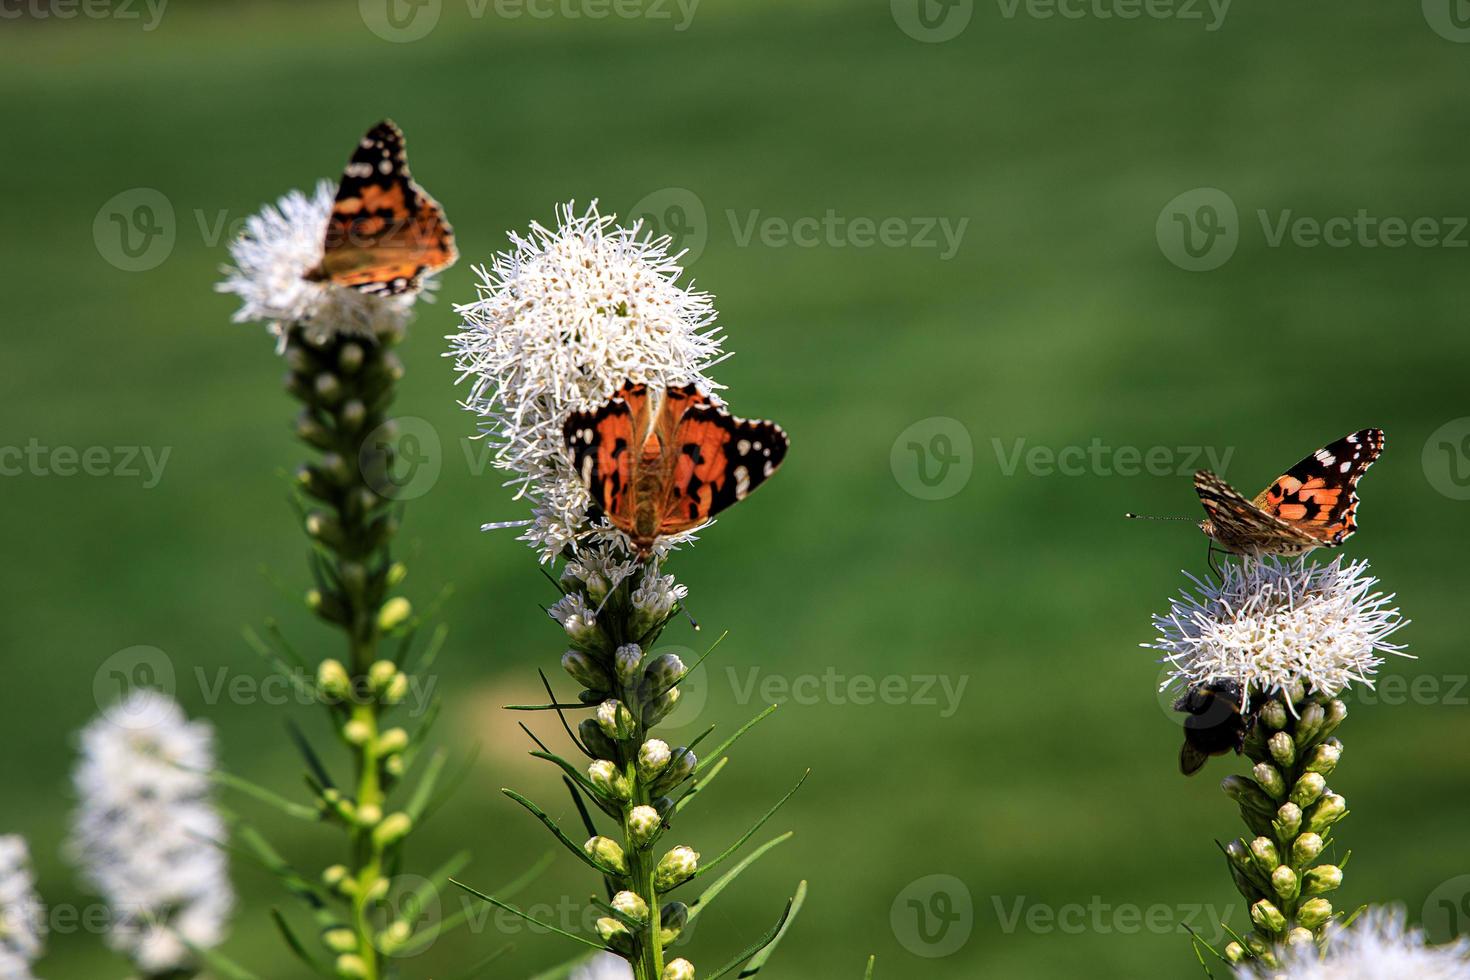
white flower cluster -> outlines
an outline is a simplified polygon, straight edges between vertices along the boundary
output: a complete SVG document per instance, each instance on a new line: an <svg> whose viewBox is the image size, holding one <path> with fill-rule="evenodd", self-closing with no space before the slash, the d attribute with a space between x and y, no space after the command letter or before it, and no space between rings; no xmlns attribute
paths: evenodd
<svg viewBox="0 0 1470 980"><path fill-rule="evenodd" d="M211 801L209 773L215 768L212 727L204 721L189 721L174 700L154 690L136 689L113 711L94 720L81 732L81 758L72 778L79 797L69 847L87 883L107 901L113 916L108 944L129 956L142 972L155 974L186 967L194 960L190 947L211 948L222 942L234 899L221 844L226 827Z"/></svg>
<svg viewBox="0 0 1470 980"><path fill-rule="evenodd" d="M337 190L331 182L321 180L311 196L294 190L246 220L245 230L229 245L234 265L221 268L226 277L215 289L240 296L243 306L232 316L235 322L259 321L266 323L284 347L286 327L299 323L312 343L323 343L339 332L370 336L406 325L418 293L411 292L390 296L375 295L327 282L310 282L304 276L322 260L328 222ZM432 288L436 280L427 279L425 285Z"/></svg>
<svg viewBox="0 0 1470 980"><path fill-rule="evenodd" d="M1196 587L1175 597L1167 614L1153 616L1157 637L1142 646L1161 652L1171 669L1163 686L1189 687L1228 679L1242 684L1248 708L1250 695L1288 690L1299 684L1307 693L1334 696L1355 682L1371 687L1383 653L1406 654L1388 638L1405 623L1391 603L1394 596L1372 591L1378 580L1369 575L1367 561L1346 561L1341 556L1326 564L1276 558L1248 559L1224 564L1219 582L1206 582L1190 576Z"/></svg>
<svg viewBox="0 0 1470 980"><path fill-rule="evenodd" d="M580 965L572 972L570 980L633 980L633 972L628 962L621 957L611 953L599 953Z"/></svg>
<svg viewBox="0 0 1470 980"><path fill-rule="evenodd" d="M30 866L28 847L24 839L17 835L0 836L0 980L34 980L30 965L40 956L45 928L45 916L34 886L34 879Z"/></svg>
<svg viewBox="0 0 1470 980"><path fill-rule="evenodd" d="M561 429L569 412L591 410L603 404L626 380L663 386L697 383L706 391L719 387L704 373L723 357L710 295L676 283L682 273L667 236L655 239L638 224L629 228L614 226L614 216L600 214L595 201L583 214L574 214L572 203L559 208L555 230L534 223L527 238L512 233L513 248L496 256L489 268L479 267L478 300L455 308L463 319L462 332L450 337L460 380L473 379L464 406L481 417L481 434L494 446L496 466L513 474L507 483L533 503L532 520L491 524L486 527L525 526L522 537L548 561L587 530L588 493L570 465ZM599 542L611 544L611 535L598 535Z"/></svg>
<svg viewBox="0 0 1470 980"><path fill-rule="evenodd" d="M1283 954L1280 968L1263 970L1246 966L1236 968L1237 980L1395 980L1402 977L1417 980L1467 980L1470 976L1470 939L1462 937L1454 943L1440 946L1427 945L1421 930L1406 927L1404 910L1396 907L1376 907L1368 910L1346 929L1331 932L1325 955L1312 942L1289 947Z"/></svg>

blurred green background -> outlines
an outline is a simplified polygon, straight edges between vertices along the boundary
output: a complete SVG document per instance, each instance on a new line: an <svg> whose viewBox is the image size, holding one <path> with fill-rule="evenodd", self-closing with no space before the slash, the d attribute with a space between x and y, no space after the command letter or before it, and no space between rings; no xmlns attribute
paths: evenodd
<svg viewBox="0 0 1470 980"><path fill-rule="evenodd" d="M337 652L294 599L308 583L284 477L301 457L271 340L213 289L230 227L289 189L337 175L357 136L384 115L406 130L415 175L447 208L465 256L412 327L400 411L429 421L442 439L442 476L407 512L408 591L422 606L449 583L441 740L483 753L460 795L414 840L420 870L464 846L476 854L465 879L490 889L522 872L552 840L498 790L510 784L566 816L564 792L499 705L532 699L562 645L538 607L550 594L527 548L479 524L521 515L479 456L442 339L506 230L551 220L556 202L593 199L622 214L642 199L702 249L690 273L715 295L735 357L717 370L738 413L779 419L794 439L784 473L674 562L704 630L665 638L694 648L731 631L704 676L705 706L681 731L737 725L761 706L749 678L845 677L965 684L959 703L854 704L848 697L794 698L738 746L728 772L677 829L696 848L717 854L810 767L810 782L770 826L798 832L721 899L685 954L708 970L765 930L799 879L810 880L809 904L768 971L770 977L856 977L873 951L882 977L1199 976L1180 919L1213 936L1207 907L1246 923L1213 841L1239 831L1217 783L1234 758L1188 781L1175 771L1179 731L1157 692L1148 618L1204 559L1205 541L1190 525L1125 523L1124 510L1193 515L1192 446L1232 452L1225 475L1250 493L1304 454L1356 427L1384 426L1388 451L1363 484L1362 531L1350 544L1401 597L1413 654L1384 668L1430 693L1355 706L1336 787L1354 810L1339 836L1355 853L1338 905L1398 900L1419 920L1429 896L1463 898L1470 752L1463 557L1467 521L1466 232L1442 221L1434 245L1389 246L1366 232L1339 246L1270 239L1280 218L1465 216L1465 93L1470 48L1416 5L1186 7L1191 16L1061 17L1003 2L927 8L927 30L912 3L705 0L693 13L594 20L573 0L546 19L451 0L385 13L364 3L177 3L154 15L6 20L0 27L0 119L6 143L3 445L168 447L163 477L4 477L3 831L28 835L49 902L89 903L62 858L74 733L97 709L93 674L114 651L145 643L168 653L182 703L216 723L227 767L289 793L302 786L284 718L323 732L310 709L211 698L199 678L264 676L240 629L276 615L303 649ZM447 976L509 940L517 947L490 975L524 977L576 951L559 939L490 920L404 965L406 977ZM237 861L241 908L226 951L268 978L301 976L269 925L275 882ZM1165 447L1166 472L1125 475L1089 462L1079 476L1009 465L1018 440L1029 447ZM827 215L902 222L904 244L857 247L848 228L808 248L743 233L753 216L780 225ZM139 188L159 191L172 209L173 244L132 272L110 214L129 214ZM1197 188L1219 188L1239 212L1204 272L1182 269L1178 218L1206 221ZM54 978L123 976L97 935L55 934L39 974ZM307 868L335 858L339 837L231 800ZM936 416L962 454L947 498L924 499L908 441L935 449ZM910 899L938 913L919 878L960 879L974 920L921 930ZM522 900L580 904L593 883L563 855ZM952 258L914 238L927 220L968 223ZM1018 903L1063 916L1052 926L1013 922ZM1139 925L1139 911L1166 905L1163 929Z"/></svg>

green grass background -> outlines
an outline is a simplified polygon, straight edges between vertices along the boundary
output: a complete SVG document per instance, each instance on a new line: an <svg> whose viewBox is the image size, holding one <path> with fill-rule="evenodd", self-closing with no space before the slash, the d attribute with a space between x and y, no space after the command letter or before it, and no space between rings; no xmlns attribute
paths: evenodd
<svg viewBox="0 0 1470 980"><path fill-rule="evenodd" d="M1350 544L1400 596L1416 661L1394 660L1386 672L1450 686L1467 672L1463 548L1470 506L1436 491L1420 455L1436 428L1467 413L1464 249L1268 247L1255 214L1446 216L1466 214L1464 97L1470 51L1431 32L1416 4L1238 6L1214 33L1197 21L1010 18L983 1L958 39L923 45L898 30L886 2L705 2L685 32L668 21L473 18L451 0L437 29L417 43L385 43L348 3L171 5L154 32L121 20L0 24L0 129L6 136L3 444L172 447L165 478L4 478L1 830L27 834L50 902L89 903L61 858L75 730L94 713L93 673L114 650L149 643L171 656L185 707L217 724L226 766L289 793L302 785L283 721L308 709L208 701L194 673L262 676L239 631L272 615L313 655L335 654L334 637L296 609L306 578L283 476L301 458L270 340L211 289L226 248L198 224L239 220L279 194L337 172L357 135L383 115L407 130L415 174L447 207L465 256L411 330L400 410L432 422L446 446L442 478L408 509L403 543L420 605L451 583L441 740L484 750L464 789L412 846L418 870L465 846L476 854L466 879L489 889L518 874L552 841L498 789L511 784L564 815L563 792L498 706L537 697L536 667L554 667L559 635L536 607L549 593L527 549L478 525L520 514L492 472L472 474L460 449L472 427L443 351L477 264L560 201L597 197L614 212L665 186L692 189L709 213L709 242L691 272L716 297L735 357L717 371L737 412L781 420L794 444L783 474L674 562L705 630L668 637L694 647L726 630L698 722L728 730L760 707L739 701L729 674L965 677L959 712L920 705L787 704L752 734L676 836L714 855L810 767L813 777L770 827L798 832L724 896L686 954L708 971L766 928L800 878L810 880L809 904L768 971L771 977L856 977L873 951L882 977L1198 976L1185 935L1144 929L1005 929L998 907L1230 905L1236 898L1212 841L1238 832L1233 809L1214 786L1233 759L1187 781L1174 770L1178 731L1156 697L1148 617L1204 558L1204 540L1188 525L1127 525L1123 511L1195 512L1188 476L1006 475L993 444L1235 447L1227 475L1251 492L1308 450L1364 424L1387 429L1387 453L1363 484L1362 531ZM1354 810L1339 838L1355 852L1339 905L1396 899L1417 919L1431 890L1470 869L1465 833L1470 744L1463 690L1458 704L1362 705L1348 722L1338 788ZM969 218L960 253L943 263L933 249L739 246L725 211L793 219L833 210L844 216ZM1153 229L1164 202L1198 185L1226 189L1241 210L1241 246L1221 269L1189 274L1162 256ZM938 872L960 877L974 898L974 933L951 957L921 960L895 938L889 908L910 881ZM104 201L134 187L158 188L178 214L178 244L156 270L129 274L106 262L91 229ZM906 493L889 468L899 432L932 415L960 419L975 443L973 476L957 496L928 502ZM446 977L509 940L517 947L490 975L525 976L575 951L556 938L492 925L405 964L406 977ZM226 951L269 979L303 975L272 934L273 880L237 861L241 908ZM40 973L54 979L124 975L95 934L55 934ZM335 858L338 836L231 801L307 868ZM523 898L581 902L593 884L565 855Z"/></svg>

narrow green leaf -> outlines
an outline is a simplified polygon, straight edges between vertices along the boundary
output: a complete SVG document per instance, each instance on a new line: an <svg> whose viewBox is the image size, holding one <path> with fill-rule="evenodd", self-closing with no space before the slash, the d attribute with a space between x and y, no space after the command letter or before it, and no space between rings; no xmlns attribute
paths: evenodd
<svg viewBox="0 0 1470 980"><path fill-rule="evenodd" d="M474 965L465 972L453 975L449 980L481 980L485 976L483 969L515 948L513 944L507 944Z"/></svg>
<svg viewBox="0 0 1470 980"><path fill-rule="evenodd" d="M217 973L228 980L261 980L257 976L216 950L199 946L179 937L191 951L200 960L208 965Z"/></svg>
<svg viewBox="0 0 1470 980"><path fill-rule="evenodd" d="M722 757L735 742L758 723L777 710L779 704L772 704L765 709L735 732L732 736L723 743L710 755L705 763L701 763L696 769L696 773L709 764L708 760Z"/></svg>
<svg viewBox="0 0 1470 980"><path fill-rule="evenodd" d="M787 914L774 937L750 959L746 966L738 975L739 980L754 976L762 969L773 954L799 913L805 900L808 883L804 880L799 883L796 891L789 905Z"/></svg>
<svg viewBox="0 0 1470 980"><path fill-rule="evenodd" d="M562 842L564 846L590 867L602 874L620 877L619 873L613 869L605 867L588 855L583 847L574 842L547 814L525 797L508 788L503 788L502 792L526 808L544 824Z"/></svg>
<svg viewBox="0 0 1470 980"><path fill-rule="evenodd" d="M869 955L865 972L864 980L873 980L875 971L876 955Z"/></svg>
<svg viewBox="0 0 1470 980"><path fill-rule="evenodd" d="M461 765L444 784L424 809L423 817L415 823L425 822L447 802L471 773L478 759L482 746L477 742L471 751L467 753Z"/></svg>
<svg viewBox="0 0 1470 980"><path fill-rule="evenodd" d="M315 808L292 801L262 786L223 770L213 770L206 774L214 781L243 793L280 810L290 816L313 822L319 822L322 816Z"/></svg>
<svg viewBox="0 0 1470 980"><path fill-rule="evenodd" d="M561 768L564 772L595 799L600 798L601 795L585 775L568 761L552 753L539 751L530 753L531 756L549 761Z"/></svg>
<svg viewBox="0 0 1470 980"><path fill-rule="evenodd" d="M696 878L718 866L737 851L799 790L811 773L809 768L795 786L768 811L740 838L725 851L713 860L700 866L695 874Z"/></svg>
<svg viewBox="0 0 1470 980"><path fill-rule="evenodd" d="M405 807L405 811L416 824L419 822L432 797L435 786L448 760L447 752L443 748L434 750L424 773L415 787L414 792Z"/></svg>
<svg viewBox="0 0 1470 980"><path fill-rule="evenodd" d="M608 950L603 944L594 942L561 929L551 923L534 917L507 903L480 892L461 882L451 879L451 883L463 889L476 897L497 907L510 912L527 921L541 926L554 933L599 950Z"/></svg>
<svg viewBox="0 0 1470 980"><path fill-rule="evenodd" d="M303 756L310 770L320 784L325 787L333 787L334 784L327 770L302 730L294 721L288 720L287 725L288 732L291 739Z"/></svg>
<svg viewBox="0 0 1470 980"><path fill-rule="evenodd" d="M270 913L273 921L283 937L289 949L306 965L319 975L325 977L335 977L336 973L314 957L296 935L279 910L273 908Z"/></svg>
<svg viewBox="0 0 1470 980"><path fill-rule="evenodd" d="M710 885L689 907L688 919L692 921L707 908L716 897L745 870L771 849L794 836L794 832L787 832L763 844Z"/></svg>
<svg viewBox="0 0 1470 980"><path fill-rule="evenodd" d="M728 755L719 759L707 773L693 782L690 788L680 797L675 806L675 813L680 812L722 772L729 761Z"/></svg>
<svg viewBox="0 0 1470 980"><path fill-rule="evenodd" d="M792 904L789 900L782 914L775 926L754 943L725 965L709 975L706 980L716 980L735 969L774 941L784 928L791 913Z"/></svg>

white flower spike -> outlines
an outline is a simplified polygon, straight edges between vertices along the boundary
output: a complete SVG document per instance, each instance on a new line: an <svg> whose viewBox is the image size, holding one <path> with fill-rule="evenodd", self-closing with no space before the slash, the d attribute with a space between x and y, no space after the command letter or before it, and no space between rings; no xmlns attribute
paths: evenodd
<svg viewBox="0 0 1470 980"><path fill-rule="evenodd" d="M1404 909L1396 907L1377 907L1368 910L1346 929L1335 929L1330 932L1325 956L1312 941L1291 945L1281 955L1281 966L1276 968L1242 965L1236 971L1237 980L1385 980L1389 978L1413 978L1417 980L1467 980L1470 976L1470 939L1462 937L1453 943L1436 947L1427 945L1421 930L1406 927Z"/></svg>
<svg viewBox="0 0 1470 980"><path fill-rule="evenodd" d="M41 955L46 919L42 905L34 889L34 878L30 867L29 850L25 840L17 835L0 836L0 980L34 980L30 965Z"/></svg>

